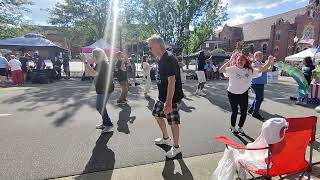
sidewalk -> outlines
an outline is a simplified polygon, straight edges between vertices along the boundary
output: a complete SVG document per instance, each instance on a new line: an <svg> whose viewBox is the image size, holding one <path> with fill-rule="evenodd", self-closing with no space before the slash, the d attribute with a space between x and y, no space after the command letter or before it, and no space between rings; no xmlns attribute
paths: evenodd
<svg viewBox="0 0 320 180"><path fill-rule="evenodd" d="M144 165L125 168L118 169L102 172L73 176L57 179L60 180L124 180L208 180L218 163L223 154L222 152L218 153L192 157L178 160L162 162ZM316 165L313 169L312 176L312 180L320 179L320 165ZM314 151L314 162L320 162L320 152ZM290 178L290 180L298 179L298 176Z"/></svg>

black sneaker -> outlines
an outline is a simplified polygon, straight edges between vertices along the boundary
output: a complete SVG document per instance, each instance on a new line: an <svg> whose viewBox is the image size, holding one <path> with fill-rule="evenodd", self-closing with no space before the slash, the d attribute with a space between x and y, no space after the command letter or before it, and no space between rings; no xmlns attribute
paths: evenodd
<svg viewBox="0 0 320 180"><path fill-rule="evenodd" d="M238 128L238 132L241 136L245 135L245 134L244 130L240 127Z"/></svg>
<svg viewBox="0 0 320 180"><path fill-rule="evenodd" d="M230 131L234 134L236 135L239 134L238 130L234 127L230 127Z"/></svg>
<svg viewBox="0 0 320 180"><path fill-rule="evenodd" d="M248 114L252 115L253 111L254 110L248 110Z"/></svg>
<svg viewBox="0 0 320 180"><path fill-rule="evenodd" d="M251 116L259 120L264 120L266 119L259 114L254 114Z"/></svg>

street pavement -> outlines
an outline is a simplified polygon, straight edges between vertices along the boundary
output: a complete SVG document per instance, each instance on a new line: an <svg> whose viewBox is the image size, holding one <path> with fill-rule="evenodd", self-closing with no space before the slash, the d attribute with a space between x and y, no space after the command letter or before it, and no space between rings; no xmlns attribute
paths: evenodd
<svg viewBox="0 0 320 180"><path fill-rule="evenodd" d="M116 100L119 95L119 88L112 94L107 108L115 125L113 133L101 135L100 131L95 129L95 125L101 122L99 115L95 110L95 92L91 84L77 80L57 82L45 85L26 85L26 87L16 87L0 89L0 167L0 179L42 179L63 177L79 174L111 170L104 178L111 179L113 169L136 166L165 161L165 148L154 145L154 139L161 136L160 131L151 114L152 108L157 96L156 85L153 86L151 99L144 99L143 94L143 87L130 87L129 100L128 105L116 106ZM235 137L229 132L230 116L230 110L226 92L227 80L216 80L208 83L206 90L208 95L204 97L193 96L191 92L195 91L196 82L190 80L184 87L186 96L181 105L181 144L184 158L215 153L223 151L224 145L218 143L211 138L220 135L228 136L241 143L247 143L254 140L258 135L263 122L248 116L245 126L246 137ZM312 107L297 106L288 97L295 95L296 85L288 78L282 78L278 84L268 85L265 92L265 100L262 106L262 115L268 118L275 117L296 117L318 115Z"/></svg>

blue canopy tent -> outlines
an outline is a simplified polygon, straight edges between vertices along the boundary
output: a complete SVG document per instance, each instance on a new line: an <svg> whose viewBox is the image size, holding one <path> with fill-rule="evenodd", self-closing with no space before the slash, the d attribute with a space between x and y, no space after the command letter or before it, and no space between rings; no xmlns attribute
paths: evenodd
<svg viewBox="0 0 320 180"><path fill-rule="evenodd" d="M49 54L49 57L53 57L59 52L67 52L68 50L60 46L55 44L49 40L44 37L43 35L39 34L29 33L24 36L20 37L12 38L1 40L0 41L0 49L5 49L16 50L24 52L30 50L48 50Z"/></svg>

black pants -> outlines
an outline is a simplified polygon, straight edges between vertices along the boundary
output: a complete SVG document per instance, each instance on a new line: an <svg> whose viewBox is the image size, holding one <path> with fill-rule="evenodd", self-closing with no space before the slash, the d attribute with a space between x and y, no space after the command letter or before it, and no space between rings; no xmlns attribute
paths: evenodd
<svg viewBox="0 0 320 180"><path fill-rule="evenodd" d="M236 126L236 122L238 113L238 106L240 106L240 110L241 114L240 120L238 125L239 127L243 127L244 124L246 119L248 106L248 91L244 92L246 93L240 94L235 94L228 92L228 96L230 104L232 109L231 122L231 126L234 127Z"/></svg>

